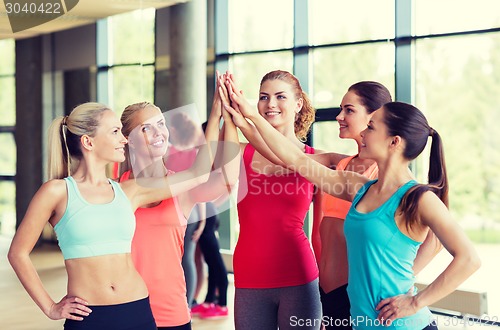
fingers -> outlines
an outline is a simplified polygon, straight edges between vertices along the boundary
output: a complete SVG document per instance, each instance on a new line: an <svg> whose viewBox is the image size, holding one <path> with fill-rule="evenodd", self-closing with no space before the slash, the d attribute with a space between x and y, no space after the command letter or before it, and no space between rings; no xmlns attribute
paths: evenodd
<svg viewBox="0 0 500 330"><path fill-rule="evenodd" d="M52 319L59 319L63 318L80 321L83 320L83 317L88 316L92 311L88 306L87 308L88 303L84 300L80 298L76 297L67 297L65 296L60 302L52 306L51 312L49 317Z"/></svg>

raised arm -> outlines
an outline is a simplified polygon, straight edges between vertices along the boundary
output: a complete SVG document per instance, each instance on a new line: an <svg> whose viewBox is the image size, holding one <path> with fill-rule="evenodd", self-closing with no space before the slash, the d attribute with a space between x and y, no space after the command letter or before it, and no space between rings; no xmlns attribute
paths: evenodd
<svg viewBox="0 0 500 330"><path fill-rule="evenodd" d="M224 110L223 113L224 120L223 131L223 141L221 141L222 146L218 150L221 156L217 155L213 170L208 181L189 192L190 200L193 203L205 202L212 201L225 195L229 195L239 179L240 161L240 147L236 127L232 121L228 112Z"/></svg>
<svg viewBox="0 0 500 330"><path fill-rule="evenodd" d="M206 143L200 146L195 160L192 166L188 169L159 178L145 178L137 177L133 180L127 180L121 183L123 189L131 201L134 208L150 203L170 198L186 192L205 182L209 179L210 174L218 146L219 128L222 111L221 101L216 90L213 102L212 107L205 132L205 137ZM221 78L217 72L217 79L219 85ZM153 164L150 166L164 166L162 164Z"/></svg>
<svg viewBox="0 0 500 330"><path fill-rule="evenodd" d="M267 145L257 129L253 124L254 123L248 121L241 113L237 112L232 116L232 120L234 124L238 127L245 137L254 148L262 155L270 161L278 165L285 166L282 162L272 151ZM242 92L237 87L234 79L234 75L230 73L226 73L224 83L225 81L226 89L229 93L238 93L242 101L246 103L245 107L246 106L251 107L247 100L243 97ZM236 109L239 105L234 103L233 105ZM229 100L226 101L229 103Z"/></svg>
<svg viewBox="0 0 500 330"><path fill-rule="evenodd" d="M239 109L232 108L228 103L224 103L224 107L233 115L241 114L252 121L267 145L272 151L282 162L284 167L296 172L303 176L322 190L336 197L351 201L357 191L368 179L363 176L353 172L344 171L340 172L330 169L314 160L308 155L304 153L299 149L290 141L276 130L252 107L233 91L230 98Z"/></svg>
<svg viewBox="0 0 500 330"><path fill-rule="evenodd" d="M82 316L87 316L91 310L85 306L89 303L78 297L65 297L57 303L52 299L44 287L34 266L29 256L49 219L60 219L62 216L66 207L67 194L66 193L66 183L62 180L53 180L44 184L37 192L33 198L21 223L12 241L8 254L8 259L23 286L32 299L49 318L54 320L66 318L76 320L83 320Z"/></svg>
<svg viewBox="0 0 500 330"><path fill-rule="evenodd" d="M446 269L430 284L426 288L414 295L410 293L385 299L380 302L377 307L380 311L377 319L392 320L414 314L423 307L431 305L435 302L443 298L452 292L480 267L480 259L472 244L459 225L455 222L447 208L435 194L431 192L425 192L421 198L418 205L419 215L423 225L428 226L433 232L446 249L453 257L453 259Z"/></svg>

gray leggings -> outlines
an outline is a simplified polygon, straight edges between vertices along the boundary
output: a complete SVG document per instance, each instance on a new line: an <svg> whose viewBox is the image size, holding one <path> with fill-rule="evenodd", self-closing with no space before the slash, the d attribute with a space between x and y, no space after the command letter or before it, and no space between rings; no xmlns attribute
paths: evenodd
<svg viewBox="0 0 500 330"><path fill-rule="evenodd" d="M315 330L320 329L321 323L321 306L320 297L318 289L318 281L317 279L304 285L278 288L264 289L248 289L236 288L234 309L235 327L236 330L275 330L279 328L281 330L294 329L308 329Z"/></svg>

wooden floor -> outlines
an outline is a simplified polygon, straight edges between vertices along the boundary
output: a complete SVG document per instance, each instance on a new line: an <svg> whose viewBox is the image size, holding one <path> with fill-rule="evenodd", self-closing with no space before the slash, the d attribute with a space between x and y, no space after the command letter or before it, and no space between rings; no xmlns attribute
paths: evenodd
<svg viewBox="0 0 500 330"><path fill-rule="evenodd" d="M54 321L47 318L39 309L24 290L8 262L6 256L10 240L4 237L0 236L0 330L59 330L63 329L64 320L58 321ZM46 288L55 301L65 295L66 283L66 274L62 256L57 246L50 244L46 244L32 253L32 259ZM233 312L234 288L232 279L232 275L229 275L230 285L228 291L228 306L230 313L229 317L225 319L213 320L202 320L197 318L193 318L192 325L193 330L225 330L234 329Z"/></svg>
<svg viewBox="0 0 500 330"><path fill-rule="evenodd" d="M0 330L62 330L64 321L54 321L49 319L41 312L22 287L5 257L11 240L0 235ZM63 259L57 247L51 244L46 244L32 253L32 259L46 288L55 300L65 295L66 275L63 263ZM194 318L192 324L193 330L225 330L234 329L233 311L234 289L232 274L230 276L230 283L228 293L228 306L230 313L228 318L221 320L202 320ZM477 330L481 329L488 330L498 330L500 327L491 327L483 325L476 325L464 324L458 319L452 319L444 317L438 317L439 330L451 330L466 329Z"/></svg>

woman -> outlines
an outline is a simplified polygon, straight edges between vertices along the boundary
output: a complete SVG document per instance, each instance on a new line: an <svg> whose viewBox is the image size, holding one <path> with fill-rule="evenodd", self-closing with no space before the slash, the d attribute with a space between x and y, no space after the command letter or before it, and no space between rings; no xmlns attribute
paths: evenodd
<svg viewBox="0 0 500 330"><path fill-rule="evenodd" d="M188 190L207 180L212 158L211 144L207 144L200 149L198 161L190 173L186 173L184 178L166 177L153 180L131 180L118 184L106 178L106 167L109 163L125 161L124 148L128 141L121 132L122 126L118 117L107 106L96 103L86 103L77 107L67 116L55 119L51 125L49 137L49 181L43 184L33 198L12 242L8 255L9 261L27 292L44 313L51 319L66 319L65 329L156 329L149 302L147 287L133 265L130 252L135 223L133 212L141 205L147 204L170 198L173 190ZM54 227L64 258L68 276L67 295L57 302L52 299L41 282L29 256L47 221ZM207 141L216 141L218 134L217 122L207 129Z"/></svg>
<svg viewBox="0 0 500 330"><path fill-rule="evenodd" d="M350 305L346 290L348 273L346 244L343 230L345 217L350 207L350 203L327 194L322 194L321 216L314 217L312 236L313 246L318 263L319 271L319 286L324 320L327 329L333 328L352 329L349 325L350 313L349 314ZM372 179L377 177L378 169L374 160L360 158L359 154L362 144L360 132L365 129L374 111L391 101L391 95L387 88L379 83L371 81L362 81L351 85L342 99L339 114L336 118L339 125L339 137L343 139L354 139L358 148L358 154L340 160L336 167L337 170L344 170L353 171ZM335 322L342 324L342 320L347 320L346 326L335 326Z"/></svg>
<svg viewBox="0 0 500 330"><path fill-rule="evenodd" d="M188 217L196 203L214 199L228 192L228 187L234 185L227 180L237 180L239 167L238 154L234 152L238 141L235 125L230 121L224 123L224 157L235 157L223 167L228 175L225 179L220 172L212 172L209 181L190 190L178 193L167 199L138 208L135 213L137 226L132 243L132 258L137 269L145 281L149 291L152 310L158 329L191 329L190 315L186 297L186 283L182 264L184 249L184 241ZM168 142L169 132L165 124L165 119L159 108L150 103L143 102L128 106L123 113L121 119L124 124L123 133L129 137L129 146L126 151L127 161L132 169L147 168L139 174L135 171L121 169L121 180L128 180L137 175L154 178L164 177L167 172L169 176L183 175L190 170L183 165L184 170L175 173L166 168L163 159L168 153ZM209 128L218 125L221 111L221 104L217 88L208 124ZM143 158L156 166L144 166L137 162Z"/></svg>
<svg viewBox="0 0 500 330"><path fill-rule="evenodd" d="M254 134L253 128L244 120L235 122L251 143L241 145L248 191L246 195L238 204L240 231L233 258L235 288L235 325L237 330L248 329L292 329L298 320L307 320L320 319L321 313L318 285L318 269L308 240L303 229L304 219L310 205L313 193L313 186L303 178L268 160L273 158L273 154L267 154L261 143L259 136ZM298 152L306 154L314 154L314 149L303 143L314 118L314 110L296 77L285 71L276 70L268 73L261 80L258 108L260 117L271 125L278 134L288 141L290 147ZM303 329L316 329L318 325L308 325ZM228 76L227 83L231 83L232 78Z"/></svg>
<svg viewBox="0 0 500 330"><path fill-rule="evenodd" d="M374 113L366 129L361 134L363 142L359 157L375 160L379 169L378 180L371 181L358 173L334 171L291 148L290 143L279 134L249 106L237 91L229 91L236 108L224 105L232 113L238 116L238 111L253 122L270 148L284 163L330 194L352 202L346 221L344 230L346 237L349 269L348 288L353 326L357 329L376 329L389 326L394 329L437 329L433 322L428 306L448 295L480 267L480 261L469 239L453 220L447 206L448 184L440 135L429 126L423 114L416 108L406 103L396 102L387 103ZM425 289L417 293L413 291L414 284L413 265L418 248L431 229L454 258L448 267ZM409 163L423 151L430 135L432 141L430 157L429 184L418 184L409 169Z"/></svg>

